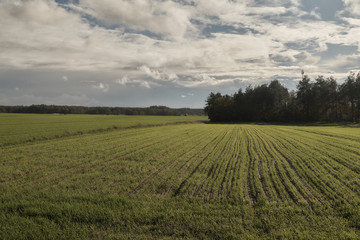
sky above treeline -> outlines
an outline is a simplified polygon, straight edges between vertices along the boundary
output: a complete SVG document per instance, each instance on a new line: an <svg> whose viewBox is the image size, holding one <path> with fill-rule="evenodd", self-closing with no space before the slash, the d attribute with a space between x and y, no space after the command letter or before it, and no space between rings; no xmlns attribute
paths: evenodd
<svg viewBox="0 0 360 240"><path fill-rule="evenodd" d="M333 76L340 83L353 71L360 70L360 0L100 0L0 0L0 105L21 105L44 104L98 106L146 107L152 105L165 105L171 107L181 107L202 108L210 92L232 93L251 84L258 85L277 79L289 89L294 89L301 77L301 69L313 79L319 75L327 77Z"/></svg>

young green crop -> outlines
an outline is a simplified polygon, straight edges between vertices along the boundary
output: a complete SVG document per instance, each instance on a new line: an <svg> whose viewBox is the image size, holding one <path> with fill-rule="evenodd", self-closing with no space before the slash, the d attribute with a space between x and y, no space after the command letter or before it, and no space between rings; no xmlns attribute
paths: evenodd
<svg viewBox="0 0 360 240"><path fill-rule="evenodd" d="M207 117L203 116L152 116L118 115L79 115L47 114L6 114L0 113L0 146L44 139L52 139L57 137L61 137L109 130L121 128L136 127L160 125L191 122L207 121Z"/></svg>
<svg viewBox="0 0 360 240"><path fill-rule="evenodd" d="M360 128L353 125L350 132L346 126L301 126L222 124L202 124L198 123L136 128L113 129L106 131L91 131L86 134L53 138L50 132L47 141L38 136L34 141L11 142L0 147L0 239L62 239L90 238L107 239L129 238L136 239L183 238L253 239L312 239L356 239L360 237L360 140ZM35 135L39 132L32 130Z"/></svg>

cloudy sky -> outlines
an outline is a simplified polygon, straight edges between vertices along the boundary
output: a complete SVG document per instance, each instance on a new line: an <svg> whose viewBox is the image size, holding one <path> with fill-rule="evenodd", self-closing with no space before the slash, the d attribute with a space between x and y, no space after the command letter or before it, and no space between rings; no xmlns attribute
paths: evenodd
<svg viewBox="0 0 360 240"><path fill-rule="evenodd" d="M210 92L233 93L249 84L256 85L278 79L290 89L294 89L301 76L301 68L312 78L320 75L333 76L340 82L352 71L360 69L360 0L83 0L0 0L0 105L58 104L96 106L138 106L165 105L171 107L203 107Z"/></svg>

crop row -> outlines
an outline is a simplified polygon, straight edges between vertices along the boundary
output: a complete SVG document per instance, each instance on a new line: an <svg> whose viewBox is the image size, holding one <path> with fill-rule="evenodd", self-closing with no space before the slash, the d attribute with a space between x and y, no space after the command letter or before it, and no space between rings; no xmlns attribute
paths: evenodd
<svg viewBox="0 0 360 240"><path fill-rule="evenodd" d="M144 193L150 192L165 195L185 195L207 199L233 199L238 201L278 203L282 202L299 204L315 202L324 203L337 200L352 203L359 201L360 189L358 144L355 140L349 145L349 139L337 136L336 142L314 133L301 131L292 128L259 126L249 125L221 125L209 127L214 133L211 138L206 137L202 139L203 144L190 148L191 145L183 147L189 149L189 153L173 159L166 169L157 170L146 183L142 183L137 189L137 194L141 188ZM222 131L220 133L216 132L219 127Z"/></svg>
<svg viewBox="0 0 360 240"><path fill-rule="evenodd" d="M166 197L176 197L201 198L205 200L229 200L238 202L279 204L284 203L289 204L326 203L330 201L339 201L351 203L358 202L360 198L360 145L355 134L338 133L336 129L329 127L329 133L308 127L271 126L261 125L191 124L184 125L118 130L107 132L89 134L3 147L0 151L0 186L3 191L24 191L93 192L113 194L148 195L154 194Z"/></svg>

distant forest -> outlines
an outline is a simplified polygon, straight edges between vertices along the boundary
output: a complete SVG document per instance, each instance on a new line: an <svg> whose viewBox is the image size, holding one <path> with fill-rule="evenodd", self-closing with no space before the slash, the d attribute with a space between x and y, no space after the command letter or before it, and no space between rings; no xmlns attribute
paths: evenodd
<svg viewBox="0 0 360 240"><path fill-rule="evenodd" d="M145 108L116 107L95 107L73 106L42 105L32 105L30 106L0 106L0 113L27 113L50 114L94 114L117 115L123 114L126 115L158 115L169 116L200 115L204 115L204 109L177 108L179 109L170 108L165 106L152 106Z"/></svg>
<svg viewBox="0 0 360 240"><path fill-rule="evenodd" d="M360 122L360 74L351 73L343 83L339 85L333 77L325 78L321 75L312 82L307 75L303 75L297 86L296 90L290 91L277 80L270 81L270 84L265 84L258 86L248 86L244 91L241 89L233 95L222 95L219 93L211 93L207 99L206 104L205 111L208 115L210 120L214 122L250 122L257 121L266 122L315 121L338 122Z"/></svg>

